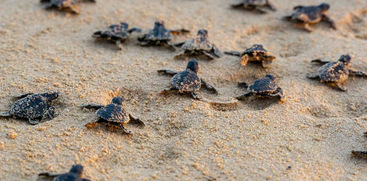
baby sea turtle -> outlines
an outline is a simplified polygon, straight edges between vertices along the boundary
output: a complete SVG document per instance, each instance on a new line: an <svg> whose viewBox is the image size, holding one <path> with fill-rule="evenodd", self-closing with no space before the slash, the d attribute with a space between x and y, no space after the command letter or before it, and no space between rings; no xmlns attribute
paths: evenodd
<svg viewBox="0 0 367 181"><path fill-rule="evenodd" d="M142 30L138 28L133 28L129 29L129 25L127 23L123 22L122 22L118 25L112 25L108 27L108 30L104 31L98 31L93 34L92 37L100 39L104 39L109 40L115 42L117 46L121 49L122 49L122 42L128 38L131 33L135 31L137 32L141 32Z"/></svg>
<svg viewBox="0 0 367 181"><path fill-rule="evenodd" d="M83 176L83 166L79 164L77 165L73 165L69 173L61 174L56 174L45 172L46 173L41 173L37 176L41 177L45 177L51 179L53 179L53 181L91 181L88 179L82 178Z"/></svg>
<svg viewBox="0 0 367 181"><path fill-rule="evenodd" d="M198 31L197 36L196 38L180 43L176 43L175 46L181 46L182 50L179 54L175 56L175 58L179 58L183 56L196 55L203 55L210 59L211 60L216 58L220 58L222 55L219 49L213 44L207 40L208 36L208 31L203 29Z"/></svg>
<svg viewBox="0 0 367 181"><path fill-rule="evenodd" d="M279 97L282 102L285 99L282 88L278 87L275 81L276 81L276 77L273 75L267 75L264 77L254 81L251 85L248 86L248 84L243 82L244 83L239 83L239 87L247 88L247 89L246 93L242 95L237 97L237 99L242 99L246 98L250 96L256 96L261 97L266 96L275 97Z"/></svg>
<svg viewBox="0 0 367 181"><path fill-rule="evenodd" d="M171 87L168 89L163 90L161 93L165 93L169 91L177 91L180 93L190 93L193 97L195 99L202 99L202 97L197 93L200 89L202 84L204 84L208 89L213 91L217 94L217 90L211 85L206 82L203 78L199 78L197 74L198 74L199 68L198 62L196 60L192 60L188 62L186 70L184 71L179 72L170 70L158 70L158 72L164 73L166 74L173 75L172 79L171 80Z"/></svg>
<svg viewBox="0 0 367 181"><path fill-rule="evenodd" d="M271 10L276 11L276 9L270 2L270 0L241 0L241 2L237 3L232 5L233 8L243 8L247 10L253 11L257 11L261 13L268 13L262 8L269 8Z"/></svg>
<svg viewBox="0 0 367 181"><path fill-rule="evenodd" d="M124 132L128 134L132 134L132 132L124 127L129 122L141 125L141 126L145 126L144 121L143 123L140 119L136 118L130 114L124 109L122 104L124 100L120 97L114 97L112 100L111 104L106 105L106 106L94 104L81 105L81 107L89 109L97 109L96 113L99 118L98 122L89 123L85 125L86 127L91 128L95 126L99 123L105 123L113 125L118 125Z"/></svg>
<svg viewBox="0 0 367 181"><path fill-rule="evenodd" d="M14 96L14 98L18 99L11 107L10 111L5 113L0 113L0 117L14 117L18 118L27 119L29 124L35 125L39 123L46 117L50 119L54 118L56 115L56 109L55 107L51 105L52 101L58 98L58 92L54 91L50 91L45 93L39 94L30 93L24 94L18 96Z"/></svg>
<svg viewBox="0 0 367 181"><path fill-rule="evenodd" d="M353 156L361 158L367 159L367 151L353 151L355 150L351 151L352 155ZM365 131L364 136L367 137L367 132L366 133Z"/></svg>
<svg viewBox="0 0 367 181"><path fill-rule="evenodd" d="M228 51L224 52L226 54L235 56L242 57L242 58L241 62L242 66L246 66L246 65L249 61L252 62L262 62L262 66L265 68L268 68L272 62L272 61L276 59L276 57L271 55L264 49L262 45L258 44L256 44L249 48L248 48L243 52L232 51Z"/></svg>
<svg viewBox="0 0 367 181"><path fill-rule="evenodd" d="M288 20L298 23L303 25L304 29L308 30L307 31L311 32L314 30L308 25L318 23L323 20L329 23L331 27L332 28L336 30L336 26L333 20L329 17L326 14L330 7L330 5L326 3L323 3L318 6L298 6L294 7L295 12L289 16L286 16L285 19Z"/></svg>
<svg viewBox="0 0 367 181"><path fill-rule="evenodd" d="M168 45L174 48L174 47L170 42L173 36L173 35L177 35L183 33L189 33L190 31L185 29L175 30L170 30L166 29L163 21L156 21L154 27L154 29L150 30L149 33L146 34L139 38L138 39L138 40L142 46L161 45Z"/></svg>
<svg viewBox="0 0 367 181"><path fill-rule="evenodd" d="M352 68L350 68L351 57L347 54L346 55L342 55L337 62L335 62L328 60L317 59L311 61L323 64L326 64L319 68L318 72L315 74L307 73L307 77L311 79L320 79L320 81L338 87L341 91L346 91L348 89L344 86L350 74L355 74L355 75L367 77L367 72L364 72L356 70Z"/></svg>
<svg viewBox="0 0 367 181"><path fill-rule="evenodd" d="M45 3L45 6L43 6L47 9L54 8L60 9L58 10L63 10L70 11L74 13L79 14L79 7L77 5L80 0L41 0L41 3ZM89 0L89 1L93 2L97 2L94 0Z"/></svg>

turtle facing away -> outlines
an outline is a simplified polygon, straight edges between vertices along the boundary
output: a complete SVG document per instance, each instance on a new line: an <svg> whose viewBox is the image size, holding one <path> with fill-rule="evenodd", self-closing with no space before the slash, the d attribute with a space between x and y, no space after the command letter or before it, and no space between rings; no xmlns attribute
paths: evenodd
<svg viewBox="0 0 367 181"><path fill-rule="evenodd" d="M77 5L79 1L80 0L41 0L41 3L45 3L44 7L47 9L54 8L56 8L60 10L65 10L70 11L74 13L79 14L79 7ZM95 0L94 0L90 0L88 1L95 2Z"/></svg>
<svg viewBox="0 0 367 181"><path fill-rule="evenodd" d="M278 87L276 83L276 77L273 75L267 75L264 77L254 81L250 86L246 83L239 83L239 87L247 88L247 89L246 93L242 95L237 97L237 99L242 99L246 98L250 96L256 96L261 97L266 96L275 97L279 97L282 102L285 99L282 88Z"/></svg>
<svg viewBox="0 0 367 181"><path fill-rule="evenodd" d="M170 42L173 37L173 35L177 35L183 33L188 33L191 31L184 29L176 30L172 30L166 29L163 21L156 21L154 27L155 28L151 30L146 34L145 34L141 37L138 38L138 40L142 46L162 45L168 45L174 48L174 47Z"/></svg>
<svg viewBox="0 0 367 181"><path fill-rule="evenodd" d="M203 98L197 93L200 89L202 84L204 84L208 89L213 91L217 94L217 91L213 86L206 82L203 78L199 78L197 74L198 74L199 68L198 62L196 60L192 60L188 62L186 70L184 71L179 72L170 70L158 70L158 72L164 73L166 74L173 75L173 76L171 80L171 87L162 91L161 93L165 93L169 91L177 91L180 93L189 93L194 97L192 98L197 99L201 100Z"/></svg>
<svg viewBox="0 0 367 181"><path fill-rule="evenodd" d="M323 3L318 6L298 6L294 7L295 12L289 16L286 16L285 19L291 21L298 23L303 25L304 29L310 32L314 31L313 30L310 26L310 24L314 24L318 23L323 20L329 23L331 27L332 28L336 30L336 26L333 20L328 16L326 14L330 7L330 5L326 3Z"/></svg>
<svg viewBox="0 0 367 181"><path fill-rule="evenodd" d="M220 58L222 55L220 51L216 46L216 45L208 41L208 31L203 29L198 31L197 36L196 38L180 43L176 43L175 46L181 46L182 51L174 57L176 58L180 58L184 56L195 55L203 55L210 59L211 60L216 58Z"/></svg>
<svg viewBox="0 0 367 181"><path fill-rule="evenodd" d="M120 97L114 97L112 100L111 104L106 105L106 106L94 104L91 104L81 105L81 107L89 109L97 109L96 113L99 118L98 122L89 123L85 125L87 128L91 128L95 126L99 123L105 123L113 125L118 125L124 132L128 134L132 134L133 133L129 130L124 127L129 122L141 125L141 126L145 126L144 121L143 123L140 119L136 118L130 114L124 109L122 104L124 100Z"/></svg>
<svg viewBox="0 0 367 181"><path fill-rule="evenodd" d="M51 179L53 179L53 181L91 181L88 179L82 178L83 176L83 166L79 164L77 165L73 165L69 173L61 174L56 174L45 172L46 173L41 173L37 176L41 177L45 177Z"/></svg>
<svg viewBox="0 0 367 181"><path fill-rule="evenodd" d="M367 151L353 151L355 150L351 151L352 155L353 156L361 158L367 159ZM367 136L367 132L365 132L364 134L365 138Z"/></svg>
<svg viewBox="0 0 367 181"><path fill-rule="evenodd" d="M271 55L264 49L262 45L258 44L256 44L249 48L248 48L243 52L231 51L227 51L223 53L234 56L242 57L241 64L243 66L247 66L245 65L249 62L262 62L262 66L265 68L268 68L272 62L272 61L276 59L276 57Z"/></svg>
<svg viewBox="0 0 367 181"><path fill-rule="evenodd" d="M12 105L10 111L5 113L0 113L0 117L14 117L24 119L28 119L28 123L34 125L38 124L41 121L46 118L53 119L56 115L56 109L55 107L51 105L52 101L58 98L58 92L54 91L50 91L45 93L39 94L29 93L16 96L13 97L19 99Z"/></svg>
<svg viewBox="0 0 367 181"><path fill-rule="evenodd" d="M364 72L356 70L352 68L350 68L351 57L347 54L341 56L338 61L334 62L333 61L317 59L311 61L314 62L324 64L322 67L320 67L316 74L307 73L307 78L314 79L320 79L320 81L338 87L341 91L346 91L347 89L345 86L345 84L348 79L350 74L355 74L355 75L367 77L367 72Z"/></svg>
<svg viewBox="0 0 367 181"><path fill-rule="evenodd" d="M98 31L93 34L92 37L100 39L104 39L109 40L115 42L117 46L121 49L122 49L122 42L128 38L131 33L135 31L137 32L141 32L141 29L137 28L133 28L129 29L129 25L127 23L123 22L122 22L118 25L112 25L108 27L108 30L104 31Z"/></svg>
<svg viewBox="0 0 367 181"><path fill-rule="evenodd" d="M241 0L241 2L237 3L232 5L233 8L243 8L247 10L260 12L261 13L268 13L262 8L269 8L271 10L276 11L276 8L271 4L270 0Z"/></svg>

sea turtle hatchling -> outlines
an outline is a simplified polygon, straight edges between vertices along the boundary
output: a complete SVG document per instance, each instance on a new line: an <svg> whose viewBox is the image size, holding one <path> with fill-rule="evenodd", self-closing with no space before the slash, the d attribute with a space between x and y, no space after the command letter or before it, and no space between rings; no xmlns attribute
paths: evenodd
<svg viewBox="0 0 367 181"><path fill-rule="evenodd" d="M284 96L282 88L278 87L276 83L276 77L273 75L268 74L266 76L254 81L250 86L246 83L239 83L239 87L246 88L248 88L247 89L246 93L242 95L237 97L237 99L242 99L246 98L250 96L267 97L279 97L280 101L284 101L285 96Z"/></svg>
<svg viewBox="0 0 367 181"><path fill-rule="evenodd" d="M247 66L245 65L249 62L262 62L262 66L265 68L267 68L271 65L272 61L276 59L276 57L271 55L264 49L262 45L258 44L256 44L249 48L248 48L243 52L232 51L228 51L224 52L226 54L235 56L242 57L241 64L243 66Z"/></svg>
<svg viewBox="0 0 367 181"><path fill-rule="evenodd" d="M83 176L83 166L79 164L77 165L73 165L69 173L61 174L56 174L45 172L38 175L39 177L44 178L44 177L49 179L53 179L53 181L91 181L88 179L82 178Z"/></svg>
<svg viewBox="0 0 367 181"><path fill-rule="evenodd" d="M222 54L215 44L212 44L208 39L208 31L203 29L202 29L198 31L197 35L198 36L193 39L186 41L187 42L176 43L175 46L181 46L182 51L174 57L176 58L180 58L184 56L197 55L203 55L207 57L207 58L211 60L217 58L221 58Z"/></svg>
<svg viewBox="0 0 367 181"><path fill-rule="evenodd" d="M93 34L92 37L100 39L104 39L109 40L115 42L117 46L121 49L122 49L122 42L127 39L132 32L141 32L141 29L137 28L133 28L129 29L129 25L127 23L123 22L119 23L121 24L116 25L112 25L108 27L108 30L104 31L98 31Z"/></svg>
<svg viewBox="0 0 367 181"><path fill-rule="evenodd" d="M353 156L361 158L367 159L367 151L358 151L352 150L354 151L351 151L352 156ZM367 132L366 133L365 131L364 136L367 137Z"/></svg>
<svg viewBox="0 0 367 181"><path fill-rule="evenodd" d="M294 7L295 12L289 16L286 16L285 19L291 21L298 23L303 25L304 29L310 32L314 31L313 30L310 26L310 24L314 24L318 23L323 20L329 23L331 27L332 28L336 30L336 26L333 20L328 16L326 14L330 7L330 5L326 3L323 3L318 6L298 6Z"/></svg>
<svg viewBox="0 0 367 181"><path fill-rule="evenodd" d="M58 92L54 91L50 91L45 93L39 94L29 93L16 96L13 97L19 99L12 105L10 111L5 113L0 113L0 117L14 117L18 118L27 119L29 124L35 125L39 123L45 118L53 119L56 115L56 109L55 107L51 105L52 101L56 99L59 95Z"/></svg>
<svg viewBox="0 0 367 181"><path fill-rule="evenodd" d="M355 75L367 77L367 72L364 72L356 70L352 68L350 68L351 57L347 54L341 56L338 61L334 62L329 60L316 59L311 61L314 62L324 64L315 74L308 73L306 78L315 79L320 79L320 81L338 87L341 91L346 91L347 89L345 86L345 84L348 79L350 74L355 74Z"/></svg>
<svg viewBox="0 0 367 181"><path fill-rule="evenodd" d="M232 5L233 8L243 8L247 10L260 12L261 13L268 13L262 8L269 8L271 10L276 11L276 8L271 4L270 0L240 0L242 1Z"/></svg>
<svg viewBox="0 0 367 181"><path fill-rule="evenodd" d="M141 126L145 126L144 122L128 113L124 108L122 104L124 100L120 97L114 97L111 103L105 106L103 105L91 104L81 105L82 108L93 109L97 109L96 113L99 118L98 122L89 123L85 125L87 128L91 128L95 126L99 123L105 123L113 125L118 125L124 132L128 134L132 134L132 132L124 127L129 122L141 125Z"/></svg>
<svg viewBox="0 0 367 181"><path fill-rule="evenodd" d="M170 42L173 36L173 35L177 35L183 33L188 33L191 31L184 29L176 30L172 30L166 29L163 21L156 21L154 25L154 28L148 32L149 33L142 35L144 36L138 38L138 40L142 46L161 45L168 45L174 48L175 48Z"/></svg>
<svg viewBox="0 0 367 181"><path fill-rule="evenodd" d="M185 71L180 71L180 72L169 70L158 70L158 72L168 74L173 76L171 80L171 87L162 91L161 94L165 93L169 91L177 91L180 93L189 93L194 97L192 98L197 99L201 100L203 98L197 93L200 89L202 84L204 84L208 89L213 91L217 94L217 91L213 86L206 82L203 78L199 78L198 74L199 68L198 62L196 60L192 60L188 62L187 67Z"/></svg>
<svg viewBox="0 0 367 181"><path fill-rule="evenodd" d="M52 8L56 8L60 10L65 10L70 11L74 13L79 14L79 7L76 5L82 0L41 0L41 3L45 3L44 8L48 9ZM97 2L94 0L89 0L89 1L93 2Z"/></svg>

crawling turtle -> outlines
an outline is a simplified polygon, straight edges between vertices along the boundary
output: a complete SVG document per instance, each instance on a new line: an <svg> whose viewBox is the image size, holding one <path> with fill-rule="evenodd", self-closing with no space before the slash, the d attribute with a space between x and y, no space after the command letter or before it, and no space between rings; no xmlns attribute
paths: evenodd
<svg viewBox="0 0 367 181"><path fill-rule="evenodd" d="M242 58L241 62L242 66L246 66L246 65L249 61L252 62L260 62L261 60L263 68L268 68L272 61L276 59L276 57L275 56L271 56L263 47L263 46L259 44L256 44L249 48L248 48L243 52L232 51L228 51L224 52L226 54L235 56L242 57Z"/></svg>
<svg viewBox="0 0 367 181"><path fill-rule="evenodd" d="M246 93L242 95L237 97L237 99L242 99L246 98L250 96L256 96L261 97L266 96L275 97L279 97L282 102L285 99L282 88L278 87L276 83L276 77L273 75L266 75L266 76L257 80L256 80L250 85L244 82L243 83L239 83L239 87L247 88L247 89Z"/></svg>
<svg viewBox="0 0 367 181"><path fill-rule="evenodd" d="M0 113L0 117L14 117L18 118L27 119L29 124L35 125L39 123L45 118L53 119L56 115L56 109L55 107L51 105L52 101L58 98L58 92L54 91L50 91L45 93L39 94L29 93L16 96L13 97L17 99L18 99L11 107L10 111L5 113Z"/></svg>
<svg viewBox="0 0 367 181"><path fill-rule="evenodd" d="M79 164L77 165L73 165L69 173L61 174L56 174L45 172L46 173L41 173L37 176L41 177L44 177L49 178L54 180L52 181L91 181L88 179L82 178L83 176L83 166Z"/></svg>
<svg viewBox="0 0 367 181"><path fill-rule="evenodd" d="M106 105L106 106L94 104L91 104L81 105L81 107L89 109L97 109L96 113L99 118L98 122L89 123L85 125L86 127L91 128L95 126L99 123L105 123L113 125L118 125L124 132L128 134L132 134L132 132L124 127L129 122L141 125L141 126L145 126L144 121L143 123L140 119L136 118L130 114L124 109L122 104L124 100L120 97L114 97L112 100L111 104Z"/></svg>
<svg viewBox="0 0 367 181"><path fill-rule="evenodd" d="M92 37L100 39L104 39L109 40L115 42L117 46L121 49L122 49L122 42L128 38L131 33L135 31L137 32L141 32L141 29L137 28L133 28L129 29L129 25L127 23L123 22L122 22L118 25L112 25L108 27L108 30L104 31L98 31L93 34Z"/></svg>
<svg viewBox="0 0 367 181"><path fill-rule="evenodd" d="M315 74L307 73L307 77L311 79L320 79L320 81L338 87L341 91L346 91L348 89L344 86L348 78L351 73L356 75L361 76L367 77L367 72L364 72L356 70L352 68L350 68L351 57L347 54L341 56L338 61L334 62L329 60L316 59L311 61L314 62L324 64L323 66L319 68L318 72Z"/></svg>
<svg viewBox="0 0 367 181"><path fill-rule="evenodd" d="M356 157L367 159L367 151L353 151L355 150L351 151L352 155ZM367 132L366 133L365 131L364 136L367 137Z"/></svg>
<svg viewBox="0 0 367 181"><path fill-rule="evenodd" d="M186 41L187 42L176 43L175 46L181 46L182 51L174 57L179 58L183 56L196 55L203 55L210 59L211 60L216 58L220 58L222 54L221 54L220 50L216 47L216 45L208 41L208 31L203 29L198 31L197 36L196 38Z"/></svg>
<svg viewBox="0 0 367 181"><path fill-rule="evenodd" d="M80 0L41 0L41 3L45 3L45 6L43 6L47 9L54 8L56 8L60 10L65 10L70 11L74 13L79 14L79 7L77 5L79 1ZM94 0L90 0L88 1L95 2L95 0Z"/></svg>
<svg viewBox="0 0 367 181"><path fill-rule="evenodd" d="M154 27L154 29L150 30L149 33L145 34L141 37L138 38L138 40L142 46L161 45L168 45L174 48L174 47L170 42L173 36L173 35L177 35L183 33L188 33L191 31L184 29L176 30L172 30L166 29L163 21L156 21Z"/></svg>
<svg viewBox="0 0 367 181"><path fill-rule="evenodd" d="M285 19L291 21L298 23L303 25L304 29L310 32L314 31L313 30L310 26L310 24L314 24L318 23L323 20L329 23L331 27L332 28L336 30L336 26L333 20L329 17L326 14L330 7L330 5L326 3L323 3L318 6L298 6L294 7L295 12L289 16L286 16Z"/></svg>
<svg viewBox="0 0 367 181"><path fill-rule="evenodd" d="M198 62L196 60L192 60L188 62L186 70L184 71L179 72L170 70L158 70L158 72L164 73L166 74L173 75L172 79L171 80L171 87L162 91L161 93L165 93L169 91L177 91L180 93L190 93L193 97L195 99L202 99L202 97L197 93L200 89L202 84L203 84L209 89L217 93L217 91L213 86L206 82L203 78L199 78L197 74L198 74L199 68Z"/></svg>
<svg viewBox="0 0 367 181"><path fill-rule="evenodd" d="M270 2L270 0L241 0L241 2L237 3L232 5L233 8L243 8L247 10L260 12L261 13L268 13L262 8L269 8L271 10L276 11L276 9Z"/></svg>

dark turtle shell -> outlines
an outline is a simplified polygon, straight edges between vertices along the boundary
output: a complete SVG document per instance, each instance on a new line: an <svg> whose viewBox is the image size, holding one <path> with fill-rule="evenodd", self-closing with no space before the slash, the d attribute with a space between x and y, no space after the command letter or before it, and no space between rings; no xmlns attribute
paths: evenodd
<svg viewBox="0 0 367 181"><path fill-rule="evenodd" d="M278 87L275 82L275 78L271 75L266 75L268 76L259 79L255 81L248 87L248 91L256 93L272 93L276 91Z"/></svg>
<svg viewBox="0 0 367 181"><path fill-rule="evenodd" d="M246 54L251 55L255 53L260 53L267 54L267 50L264 49L262 45L258 44L256 44L251 47L246 49L242 54L242 55Z"/></svg>
<svg viewBox="0 0 367 181"><path fill-rule="evenodd" d="M188 69L182 72L177 73L173 78L172 76L171 83L172 87L173 87L179 90L179 92L195 92L200 90L201 86L201 80L194 71L192 71Z"/></svg>
<svg viewBox="0 0 367 181"><path fill-rule="evenodd" d="M243 3L244 5L248 5L252 6L250 5L255 6L264 6L268 3L267 2L266 0L244 0Z"/></svg>
<svg viewBox="0 0 367 181"><path fill-rule="evenodd" d="M94 33L94 36L100 38L115 40L123 40L127 39L130 34L128 31L128 24L126 23L122 23L118 25L113 25L109 26L107 31L98 31Z"/></svg>
<svg viewBox="0 0 367 181"><path fill-rule="evenodd" d="M322 20L323 10L319 7L321 6L303 6L305 7L298 8L291 16L293 20L295 20L306 23L316 23L321 21Z"/></svg>
<svg viewBox="0 0 367 181"><path fill-rule="evenodd" d="M106 121L111 122L127 123L131 120L130 119L129 115L121 105L115 104L111 103L113 104L108 104L108 105L97 110L96 114L101 118Z"/></svg>
<svg viewBox="0 0 367 181"><path fill-rule="evenodd" d="M55 6L60 9L64 8L68 8L73 6L77 4L79 2L76 0L41 0L41 2L49 2L54 6Z"/></svg>
<svg viewBox="0 0 367 181"><path fill-rule="evenodd" d="M203 51L210 52L213 48L213 46L206 38L200 37L199 36L195 38L187 41L182 45L182 47L184 50L193 51Z"/></svg>
<svg viewBox="0 0 367 181"><path fill-rule="evenodd" d="M34 94L18 100L13 104L9 113L17 117L22 118L33 119L42 117L45 114L49 107L49 99L41 94Z"/></svg>
<svg viewBox="0 0 367 181"><path fill-rule="evenodd" d="M349 76L349 72L348 68L343 62L337 61L339 62L330 62L326 64L319 68L318 72L319 74L320 80L324 82L343 82L347 80Z"/></svg>
<svg viewBox="0 0 367 181"><path fill-rule="evenodd" d="M150 30L149 33L145 34L142 38L139 38L139 40L150 41L169 41L171 40L173 36L170 30L166 29L163 22L156 22L155 25L154 29Z"/></svg>

